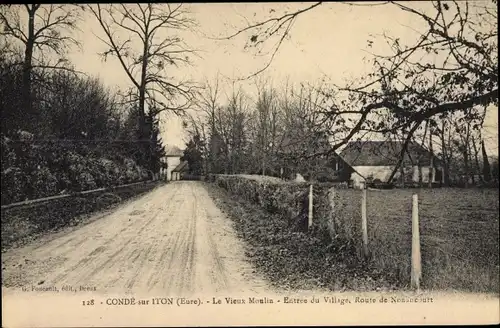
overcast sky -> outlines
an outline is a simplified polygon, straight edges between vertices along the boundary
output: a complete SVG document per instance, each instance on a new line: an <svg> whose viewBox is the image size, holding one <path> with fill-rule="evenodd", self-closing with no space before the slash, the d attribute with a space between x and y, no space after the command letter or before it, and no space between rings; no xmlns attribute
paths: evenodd
<svg viewBox="0 0 500 328"><path fill-rule="evenodd" d="M293 26L290 39L285 41L265 74L277 87L287 79L295 83L315 83L326 77L330 81L340 84L343 80L362 75L368 69L362 59L370 55L366 51L381 53L386 51L383 42L376 42L372 48L368 47L367 40L383 33L414 41L415 31L421 29L414 17L390 5L370 7L354 6L338 3L326 3L300 16ZM187 5L198 25L198 29L182 34L186 42L191 48L202 50L198 53L202 58L195 58L193 66L178 69L167 73L173 76L201 81L215 77L217 73L227 77L242 77L252 73L263 67L268 62L269 56L255 57L253 52L245 52L244 46L250 34L244 34L232 40L216 41L209 38L227 35L255 20L267 17L272 9L274 14L308 6L313 3L269 3L265 4L241 3L201 3ZM130 83L117 60L102 62L97 53L105 50L105 46L95 35L104 36L95 19L89 16L85 18L82 31L78 36L83 42L83 51L75 51L69 56L78 69L99 77L108 85L124 87ZM185 135L182 130L181 121L173 116L169 116L162 124L164 143L184 147ZM489 152L498 154L498 111L494 109L488 112L486 123L486 132ZM242 83L243 87L251 92L252 88L251 83ZM425 7L429 3L421 2L418 6Z"/></svg>

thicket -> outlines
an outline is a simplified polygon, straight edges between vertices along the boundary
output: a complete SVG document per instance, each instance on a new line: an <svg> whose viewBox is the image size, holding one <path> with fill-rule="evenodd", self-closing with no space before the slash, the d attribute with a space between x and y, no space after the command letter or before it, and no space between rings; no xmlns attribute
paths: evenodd
<svg viewBox="0 0 500 328"><path fill-rule="evenodd" d="M100 80L78 74L69 70L32 70L32 110L37 113L36 125L28 124L27 115L23 108L22 96L22 66L4 57L0 59L1 157L1 203L5 204L68 192L85 190L146 180L159 170L159 159L164 151L158 133L158 123L153 116L148 122L150 138L145 140L139 140L137 111L134 104L123 104L117 92L105 87ZM150 156L143 156L145 151ZM149 160L140 162L145 158Z"/></svg>

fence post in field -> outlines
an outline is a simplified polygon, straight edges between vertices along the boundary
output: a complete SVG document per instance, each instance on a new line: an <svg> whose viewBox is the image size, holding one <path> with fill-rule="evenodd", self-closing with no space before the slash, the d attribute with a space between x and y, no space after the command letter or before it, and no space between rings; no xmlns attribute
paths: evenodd
<svg viewBox="0 0 500 328"><path fill-rule="evenodd" d="M309 188L309 192L308 213L308 229L312 226L313 218L313 185L311 184Z"/></svg>
<svg viewBox="0 0 500 328"><path fill-rule="evenodd" d="M418 194L414 194L412 198L412 251L411 256L412 260L411 277L411 284L412 288L419 290L420 286L421 272L421 261L420 242L419 225L418 202Z"/></svg>
<svg viewBox="0 0 500 328"><path fill-rule="evenodd" d="M362 218L362 226L363 248L363 254L366 259L368 256L368 242L367 221L367 216L366 207L367 193L366 184L363 185L362 194L361 214Z"/></svg>

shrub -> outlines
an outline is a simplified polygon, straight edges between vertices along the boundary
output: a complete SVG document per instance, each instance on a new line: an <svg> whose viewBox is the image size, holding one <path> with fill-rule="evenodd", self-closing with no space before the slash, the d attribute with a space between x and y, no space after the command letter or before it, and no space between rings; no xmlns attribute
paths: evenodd
<svg viewBox="0 0 500 328"><path fill-rule="evenodd" d="M105 193L97 197L96 202L98 207L100 208L104 208L110 205L121 202L123 200L117 194L113 193Z"/></svg>
<svg viewBox="0 0 500 328"><path fill-rule="evenodd" d="M307 207L306 203L307 199L308 186L307 184L284 181L273 177L249 176L227 175L216 175L216 184L232 193L240 196L244 199L255 203L264 209L271 213L280 214L288 225L295 230L304 230L304 212Z"/></svg>
<svg viewBox="0 0 500 328"><path fill-rule="evenodd" d="M98 152L88 147L81 147L70 143L61 145L56 142L46 142L37 145L31 134L21 131L11 139L2 135L2 169L1 173L2 183L2 204L7 204L32 199L52 196L62 192L81 191L147 180L148 172L138 165L133 160L126 158L122 159L122 164L118 159L98 158Z"/></svg>
<svg viewBox="0 0 500 328"><path fill-rule="evenodd" d="M2 198L1 197L2 204L6 204L14 202L18 202L25 199L25 192L26 178L19 167L10 167L5 170L1 172Z"/></svg>
<svg viewBox="0 0 500 328"><path fill-rule="evenodd" d="M47 197L56 194L58 185L57 177L52 173L50 171L47 167L42 167L34 173L33 177L33 181L34 197L39 198Z"/></svg>

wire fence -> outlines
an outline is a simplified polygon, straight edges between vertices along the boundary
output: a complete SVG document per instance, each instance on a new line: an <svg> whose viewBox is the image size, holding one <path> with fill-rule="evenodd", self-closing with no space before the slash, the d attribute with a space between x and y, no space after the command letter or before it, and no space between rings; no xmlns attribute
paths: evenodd
<svg viewBox="0 0 500 328"><path fill-rule="evenodd" d="M498 190L488 189L473 189L437 188L436 189L348 190L329 190L333 195L326 202L328 207L316 205L315 219L329 221L333 221L330 225L333 234L352 240L357 247L360 259L368 258L369 262L405 285L409 285L415 279L411 273L419 269L414 266L421 266L421 278L422 286L431 289L442 289L451 288L479 291L499 291L499 255L499 217ZM324 198L317 197L316 201L325 203ZM415 255L419 257L417 265L414 261Z"/></svg>

